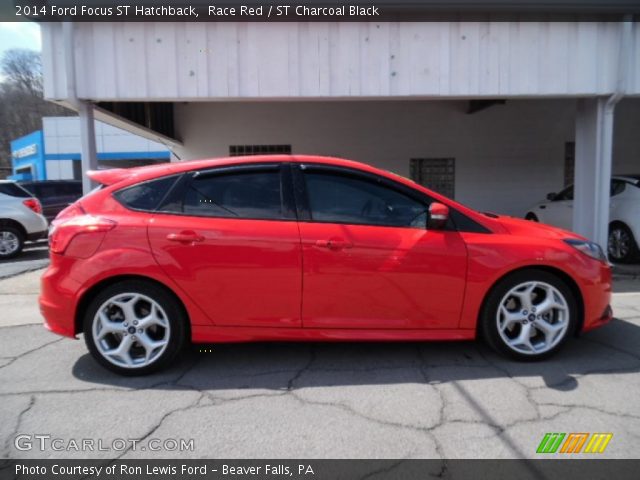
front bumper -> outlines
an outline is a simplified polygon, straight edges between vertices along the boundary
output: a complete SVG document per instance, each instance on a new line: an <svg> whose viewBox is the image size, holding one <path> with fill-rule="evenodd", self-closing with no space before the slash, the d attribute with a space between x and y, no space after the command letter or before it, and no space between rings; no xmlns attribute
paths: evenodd
<svg viewBox="0 0 640 480"><path fill-rule="evenodd" d="M594 276L592 281L583 281L581 285L583 300L584 298L584 321L582 327L581 332L586 332L607 324L613 319L613 312L611 306L612 282L612 272L611 268L608 264L600 263L599 270Z"/></svg>

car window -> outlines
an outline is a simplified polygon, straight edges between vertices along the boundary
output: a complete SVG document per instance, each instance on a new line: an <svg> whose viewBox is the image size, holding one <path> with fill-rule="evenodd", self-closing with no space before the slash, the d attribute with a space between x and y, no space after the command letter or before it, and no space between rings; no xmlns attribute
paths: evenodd
<svg viewBox="0 0 640 480"><path fill-rule="evenodd" d="M32 197L33 195L32 193L14 183L0 183L0 193L3 194L14 197L25 198Z"/></svg>
<svg viewBox="0 0 640 480"><path fill-rule="evenodd" d="M269 169L269 170L233 172L222 173L216 172L201 174L194 177L187 186L182 204L182 212L189 215L202 216L259 219L284 219L281 183L280 169Z"/></svg>
<svg viewBox="0 0 640 480"><path fill-rule="evenodd" d="M559 193L556 196L553 200L554 201L573 200L574 196L574 191L573 186L569 186Z"/></svg>
<svg viewBox="0 0 640 480"><path fill-rule="evenodd" d="M81 183L69 182L64 182L55 185L57 195L62 196L78 196L82 195L82 187Z"/></svg>
<svg viewBox="0 0 640 480"><path fill-rule="evenodd" d="M32 184L24 183L20 183L19 186L24 189L28 191L32 196L38 197L38 193L36 188L36 185Z"/></svg>
<svg viewBox="0 0 640 480"><path fill-rule="evenodd" d="M386 186L361 178L333 173L306 171L304 174L312 220L324 222L404 227L425 227L427 214L425 204Z"/></svg>
<svg viewBox="0 0 640 480"><path fill-rule="evenodd" d="M64 195L64 194L61 190L59 185L51 184L38 184L40 185L35 185L36 193L39 198L45 199L58 197Z"/></svg>
<svg viewBox="0 0 640 480"><path fill-rule="evenodd" d="M169 177L163 177L159 179L145 182L121 190L114 193L114 196L119 202L128 207L136 210L151 211L155 210L168 191L173 185L178 177L174 175Z"/></svg>
<svg viewBox="0 0 640 480"><path fill-rule="evenodd" d="M621 193L625 190L626 184L626 182L619 180L612 180L611 183L611 190L610 194L612 197Z"/></svg>

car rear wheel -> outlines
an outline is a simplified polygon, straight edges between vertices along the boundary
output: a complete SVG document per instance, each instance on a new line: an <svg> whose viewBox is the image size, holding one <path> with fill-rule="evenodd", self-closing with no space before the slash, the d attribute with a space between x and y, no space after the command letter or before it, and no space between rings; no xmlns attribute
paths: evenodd
<svg viewBox="0 0 640 480"><path fill-rule="evenodd" d="M623 263L631 262L638 257L639 252L637 244L631 231L625 224L619 223L615 223L610 226L608 240L608 254L611 261Z"/></svg>
<svg viewBox="0 0 640 480"><path fill-rule="evenodd" d="M16 228L8 226L2 226L0 229L0 259L6 259L11 258L17 255L22 251L24 244L24 238L21 232Z"/></svg>
<svg viewBox="0 0 640 480"><path fill-rule="evenodd" d="M186 316L176 299L165 289L155 284L131 280L126 280L110 286L92 300L86 312L83 325L85 342L91 354L101 365L114 372L125 375L144 375L158 370L168 365L182 349L186 342Z"/></svg>
<svg viewBox="0 0 640 480"><path fill-rule="evenodd" d="M499 282L489 293L481 315L481 330L488 344L495 350L510 357L520 360L537 360L549 357L558 351L574 331L577 321L577 304L573 292L559 277L548 272L536 270L525 270L510 275Z"/></svg>

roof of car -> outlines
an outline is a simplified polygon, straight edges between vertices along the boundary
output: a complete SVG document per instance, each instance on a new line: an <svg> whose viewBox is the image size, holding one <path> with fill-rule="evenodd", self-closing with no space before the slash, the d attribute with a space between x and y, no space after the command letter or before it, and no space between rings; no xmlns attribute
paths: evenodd
<svg viewBox="0 0 640 480"><path fill-rule="evenodd" d="M429 190L410 179L389 171L378 168L356 161L333 157L314 155L254 155L250 156L239 156L175 162L123 169L95 170L86 173L94 181L108 186L118 184L124 187L155 178L185 172L190 170L207 169L218 166L269 163L312 163L351 168L378 175L382 175L419 190L423 190L438 202L444 200L464 213L475 214L473 210L451 199Z"/></svg>
<svg viewBox="0 0 640 480"><path fill-rule="evenodd" d="M263 163L287 162L304 163L320 163L328 165L350 167L373 172L381 171L367 164L335 157L307 155L280 155L260 155L225 157L196 160L182 161L122 169L96 170L87 172L88 176L95 181L107 185L117 183L122 180L134 178L138 181L185 171L210 168L218 166Z"/></svg>

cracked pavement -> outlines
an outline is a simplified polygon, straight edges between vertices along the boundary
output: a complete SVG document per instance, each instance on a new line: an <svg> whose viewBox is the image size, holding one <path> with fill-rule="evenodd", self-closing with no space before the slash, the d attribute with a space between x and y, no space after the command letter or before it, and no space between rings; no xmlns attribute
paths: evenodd
<svg viewBox="0 0 640 480"><path fill-rule="evenodd" d="M609 325L569 342L558 355L543 363L518 363L499 357L481 343L279 343L218 345L209 353L201 353L194 346L171 369L152 376L137 378L118 377L99 367L88 355L83 341L65 340L44 330L35 304L39 271L0 281L0 300L5 314L0 326L0 458L336 458L534 458L536 449L545 432L612 432L614 436L603 458L635 458L640 430L640 280L618 281L613 303L616 319ZM15 449L14 439L17 434L44 434L65 440L99 439L109 447L115 439L193 439L194 450L181 452L132 449L87 452ZM11 303L11 296L20 291L20 302Z"/></svg>

